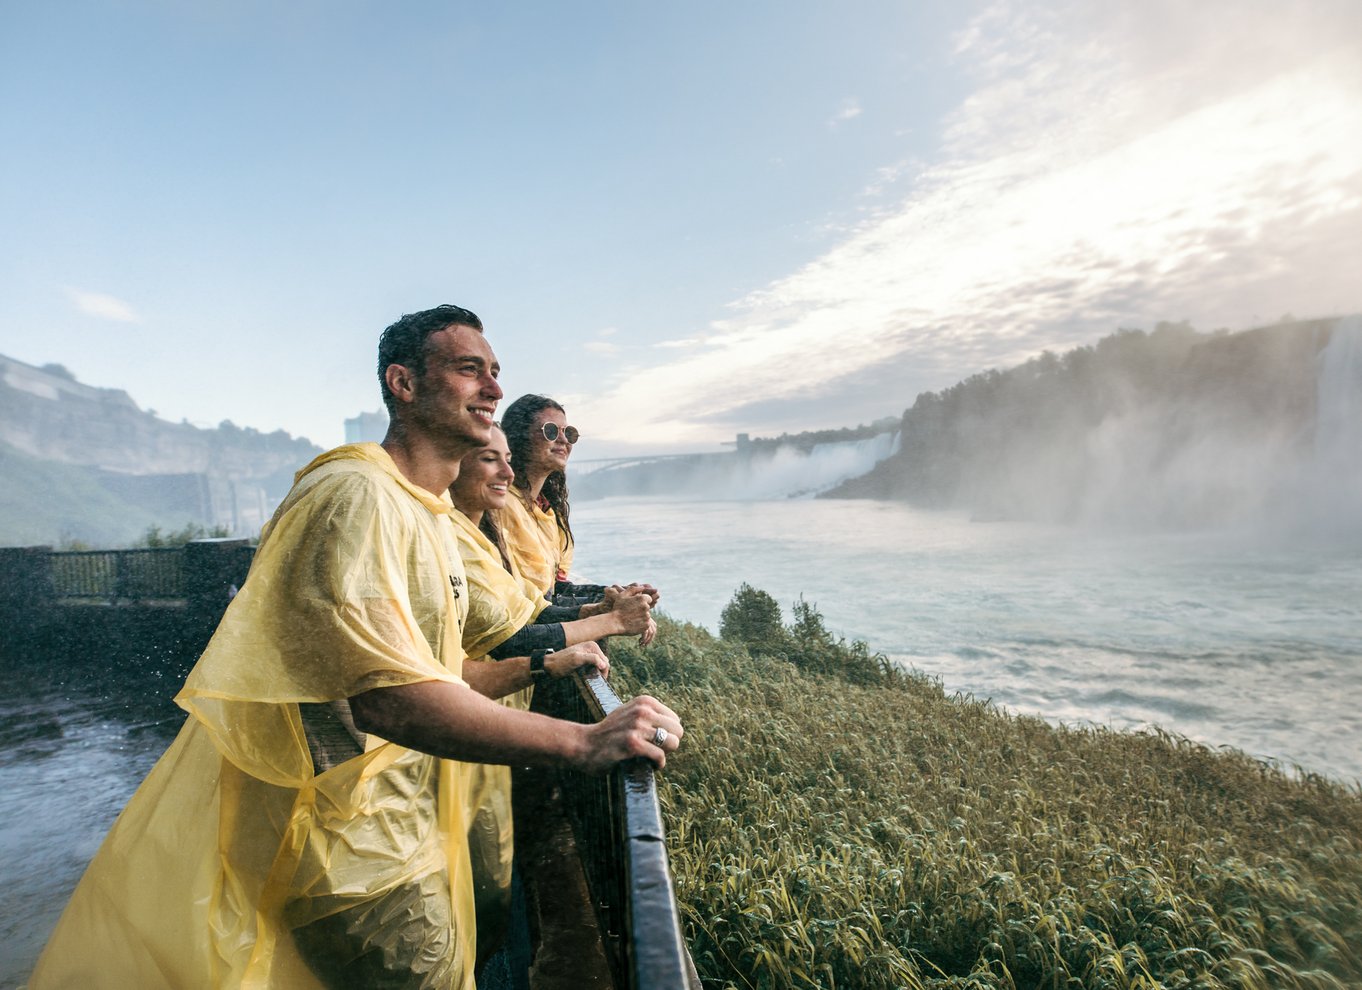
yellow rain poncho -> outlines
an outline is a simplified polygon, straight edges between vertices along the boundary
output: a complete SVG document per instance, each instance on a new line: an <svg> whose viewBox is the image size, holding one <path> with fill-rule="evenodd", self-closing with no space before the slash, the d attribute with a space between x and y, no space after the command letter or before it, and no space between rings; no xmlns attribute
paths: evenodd
<svg viewBox="0 0 1362 990"><path fill-rule="evenodd" d="M511 561L513 572L508 572L495 545L467 516L456 510L451 515L468 585L468 613L463 632L463 649L468 658L482 658L536 618L547 604L534 583L521 576L513 555Z"/></svg>
<svg viewBox="0 0 1362 990"><path fill-rule="evenodd" d="M473 871L478 924L478 959L485 960L503 941L509 921L512 863L514 850L510 768L503 766L477 764L469 767L470 822L469 847ZM480 660L540 614L548 603L524 578L506 571L496 546L457 508L451 515L467 580L468 615L463 630L463 648L470 660ZM505 705L527 710L532 700L532 686L498 700Z"/></svg>
<svg viewBox="0 0 1362 990"><path fill-rule="evenodd" d="M527 502L518 489L506 501L506 505L497 518L510 557L521 573L542 593L551 595L556 581L567 579L573 563L573 542L559 527L554 513Z"/></svg>
<svg viewBox="0 0 1362 990"><path fill-rule="evenodd" d="M374 688L432 680L462 683L461 625L466 613L463 567L454 544L450 502L407 483L378 444L339 447L306 467L265 531L250 574L178 698L191 717L119 818L82 879L35 969L30 988L301 988L374 984L384 966L415 976L383 986L473 988L474 915L467 837L467 765L441 760L368 736L363 752L315 776L298 704L336 702ZM303 961L306 950L319 970L333 969L323 980Z"/></svg>

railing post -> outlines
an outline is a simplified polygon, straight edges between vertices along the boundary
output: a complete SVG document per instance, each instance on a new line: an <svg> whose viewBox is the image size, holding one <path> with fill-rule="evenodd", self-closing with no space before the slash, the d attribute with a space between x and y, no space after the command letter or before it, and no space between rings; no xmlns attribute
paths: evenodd
<svg viewBox="0 0 1362 990"><path fill-rule="evenodd" d="M7 611L24 609L49 604L53 597L53 590L50 555L52 550L51 546L34 546L30 547L0 547L0 607Z"/></svg>
<svg viewBox="0 0 1362 990"><path fill-rule="evenodd" d="M41 638L46 616L50 614L54 598L51 565L51 546L0 548L0 625L6 632L0 639L0 655L26 656L33 642Z"/></svg>

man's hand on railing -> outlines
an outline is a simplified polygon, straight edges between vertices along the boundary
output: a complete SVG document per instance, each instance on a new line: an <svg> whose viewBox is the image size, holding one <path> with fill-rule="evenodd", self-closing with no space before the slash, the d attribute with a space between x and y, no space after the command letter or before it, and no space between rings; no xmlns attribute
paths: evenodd
<svg viewBox="0 0 1362 990"><path fill-rule="evenodd" d="M569 676L577 670L585 666L594 666L603 678L609 679L610 662L596 642L585 642L548 653L544 659L544 668L553 678L561 678Z"/></svg>
<svg viewBox="0 0 1362 990"><path fill-rule="evenodd" d="M654 698L645 695L637 697L615 709L601 721L586 727L587 750L575 762L584 773L603 774L622 760L641 757L650 760L660 769L665 765L667 753L674 752L679 746L684 730L676 713Z"/></svg>

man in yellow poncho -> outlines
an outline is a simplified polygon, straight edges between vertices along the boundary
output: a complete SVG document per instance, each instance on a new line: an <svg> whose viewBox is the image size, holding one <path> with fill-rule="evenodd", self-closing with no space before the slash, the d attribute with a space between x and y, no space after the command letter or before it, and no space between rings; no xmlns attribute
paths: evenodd
<svg viewBox="0 0 1362 990"><path fill-rule="evenodd" d="M75 891L31 978L32 990L52 988L473 988L475 928L467 842L468 766L455 760L526 764L565 764L596 773L627 757L646 756L661 765L682 734L676 715L652 698L636 698L594 726L567 723L497 704L470 688L462 676L461 628L466 612L466 585L449 518L448 490L464 453L486 442L500 391L497 363L475 314L444 306L403 317L380 340L379 372L392 423L384 443L341 447L308 465L264 532L251 572L176 701L190 713L185 726L121 814ZM320 745L312 728L320 713L354 750Z"/></svg>

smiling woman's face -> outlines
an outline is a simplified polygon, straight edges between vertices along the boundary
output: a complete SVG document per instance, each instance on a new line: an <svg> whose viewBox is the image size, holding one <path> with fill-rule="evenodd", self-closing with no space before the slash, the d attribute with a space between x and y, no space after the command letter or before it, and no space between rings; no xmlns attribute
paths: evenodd
<svg viewBox="0 0 1362 990"><path fill-rule="evenodd" d="M504 506L514 473L510 465L510 455L505 436L499 428L492 428L490 443L462 459L459 474L451 490L454 501L465 512L480 512L499 509Z"/></svg>

